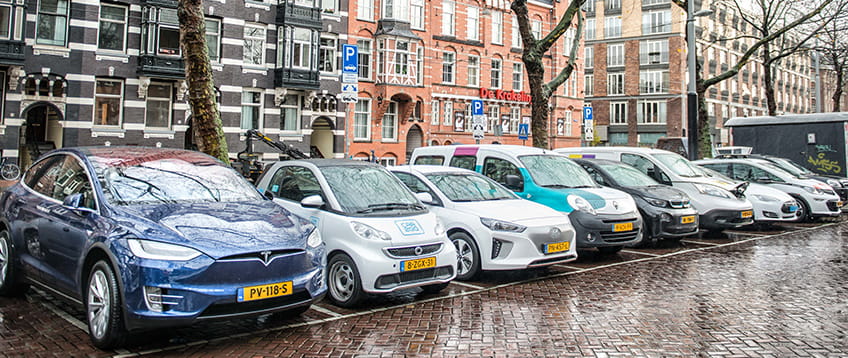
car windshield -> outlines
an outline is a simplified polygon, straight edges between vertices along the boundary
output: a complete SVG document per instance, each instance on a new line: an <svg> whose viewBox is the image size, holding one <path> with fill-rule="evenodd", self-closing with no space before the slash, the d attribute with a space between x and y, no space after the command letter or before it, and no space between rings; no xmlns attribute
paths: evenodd
<svg viewBox="0 0 848 358"><path fill-rule="evenodd" d="M492 180L480 175L461 173L441 173L425 175L440 191L452 201L457 202L467 202L476 201L518 199L513 192L503 187Z"/></svg>
<svg viewBox="0 0 848 358"><path fill-rule="evenodd" d="M630 165L624 164L615 164L612 163L608 164L601 164L599 165L615 182L624 187L635 187L644 186L659 185L655 180Z"/></svg>
<svg viewBox="0 0 848 358"><path fill-rule="evenodd" d="M804 177L813 173L805 168L801 167L797 164L788 160L780 158L770 158L769 160L777 166L787 172L797 177Z"/></svg>
<svg viewBox="0 0 848 358"><path fill-rule="evenodd" d="M733 183L738 182L738 180L733 179L719 172L709 168L702 166L696 166L695 168L699 170L704 176L716 178Z"/></svg>
<svg viewBox="0 0 848 358"><path fill-rule="evenodd" d="M564 157L555 155L526 155L519 158L526 168L535 183L541 187L556 188L584 188L597 187L597 185L586 171L576 163Z"/></svg>
<svg viewBox="0 0 848 358"><path fill-rule="evenodd" d="M699 170L692 164L688 160L677 154L669 153L654 154L655 158L669 168L674 173L682 177L701 177L703 176Z"/></svg>
<svg viewBox="0 0 848 358"><path fill-rule="evenodd" d="M793 173L771 162L765 161L756 163L767 169L768 172L773 175L778 177L797 177ZM783 178L781 179L787 179Z"/></svg>
<svg viewBox="0 0 848 358"><path fill-rule="evenodd" d="M391 213L391 215L403 215L413 212L420 212L426 210L413 194L394 176L381 167L360 165L341 165L337 166L322 167L321 171L326 179L343 212L353 214Z"/></svg>
<svg viewBox="0 0 848 358"><path fill-rule="evenodd" d="M230 168L222 165L210 157L198 153L174 151L176 152L162 152L135 158L112 158L92 156L91 160L107 201L114 205L130 205L176 203L229 202L251 200L261 200L259 193L245 180Z"/></svg>

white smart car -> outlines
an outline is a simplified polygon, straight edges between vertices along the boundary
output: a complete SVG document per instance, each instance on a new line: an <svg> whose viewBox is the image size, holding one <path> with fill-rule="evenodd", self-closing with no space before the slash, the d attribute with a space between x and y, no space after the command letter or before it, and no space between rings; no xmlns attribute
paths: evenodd
<svg viewBox="0 0 848 358"><path fill-rule="evenodd" d="M257 188L285 208L309 220L317 226L327 246L328 263L327 275L329 298L334 304L344 307L355 306L367 297L367 293L385 293L405 288L422 287L425 292L439 292L456 276L457 254L440 221L399 179L377 164L348 160L327 159L323 160L300 160L276 162L259 181Z"/></svg>
<svg viewBox="0 0 848 358"><path fill-rule="evenodd" d="M463 169L443 166L417 165L393 167L389 170L400 178L416 194L426 193L432 200L425 201L444 223L450 239L456 247L459 255L458 279L471 279L484 270L510 270L544 266L576 260L575 232L567 215L543 205L519 198L515 193L479 173Z"/></svg>

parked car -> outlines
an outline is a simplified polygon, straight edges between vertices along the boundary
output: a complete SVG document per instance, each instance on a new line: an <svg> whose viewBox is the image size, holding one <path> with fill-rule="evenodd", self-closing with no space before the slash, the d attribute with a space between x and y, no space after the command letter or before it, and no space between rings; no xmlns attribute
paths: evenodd
<svg viewBox="0 0 848 358"><path fill-rule="evenodd" d="M817 217L832 216L838 216L841 212L842 202L834 190L828 185L816 180L799 178L781 169L768 161L759 159L743 159L732 158L728 159L713 159L696 161L697 164L716 171L734 179L748 181L766 185L785 192L797 200L801 208L803 219L810 220Z"/></svg>
<svg viewBox="0 0 848 358"><path fill-rule="evenodd" d="M597 185L583 168L562 155L538 148L508 145L461 145L457 146L435 146L415 148L411 159L411 163L451 166L477 171L516 192L518 196L550 207L558 211L567 213L576 231L578 248L596 248L605 253L615 253L627 245L636 244L641 240L642 220L632 196L621 191Z"/></svg>
<svg viewBox="0 0 848 358"><path fill-rule="evenodd" d="M760 155L752 154L749 158L766 160L786 171L800 178L818 180L831 186L843 202L848 201L848 178L831 175L822 174L813 172L797 163L788 159L765 155ZM846 210L846 206L843 206L842 210Z"/></svg>
<svg viewBox="0 0 848 358"><path fill-rule="evenodd" d="M85 307L89 333L94 345L103 349L119 346L131 331L193 324L203 320L262 314L285 310L304 311L328 290L324 284L325 246L319 233L312 224L265 199L248 183L229 167L205 154L183 150L134 147L61 148L43 156L26 171L21 181L0 195L0 293L7 295L21 294L31 284Z"/></svg>
<svg viewBox="0 0 848 358"><path fill-rule="evenodd" d="M744 193L746 197L752 204L754 208L754 213L755 223L762 223L767 224L771 223L799 221L803 219L803 213L799 204L795 199L784 191L754 182L743 182L747 184L747 188ZM742 182L703 166L697 167L706 175L717 179L737 184Z"/></svg>
<svg viewBox="0 0 848 358"><path fill-rule="evenodd" d="M616 161L597 159L573 159L582 166L598 184L627 192L634 198L645 223L643 243L657 241L661 239L677 239L698 233L698 211L691 207L689 197L682 191L673 187L660 184L640 171L629 165Z"/></svg>
<svg viewBox="0 0 848 358"><path fill-rule="evenodd" d="M389 169L414 192L428 194L431 200L424 201L442 221L459 255L458 279L464 280L471 279L484 270L511 270L552 265L576 260L575 232L567 216L546 206L520 198L511 191L492 180L473 171L451 167L419 165L393 167Z"/></svg>
<svg viewBox="0 0 848 358"><path fill-rule="evenodd" d="M347 307L358 305L371 293L386 293L406 288L421 287L428 293L440 292L456 276L457 252L447 236L443 225L432 211L428 210L404 184L380 165L361 161L328 159L283 161L273 164L260 179L257 187L281 206L312 221L320 230L327 246L329 299L338 306Z"/></svg>
<svg viewBox="0 0 848 358"><path fill-rule="evenodd" d="M623 162L634 167L662 184L673 186L685 192L689 197L692 205L699 213L699 224L702 229L716 231L753 224L753 206L744 196L740 187L705 176L686 159L679 155L665 150L635 147L576 147L556 149L556 152L567 155L572 158L596 159L605 159Z"/></svg>

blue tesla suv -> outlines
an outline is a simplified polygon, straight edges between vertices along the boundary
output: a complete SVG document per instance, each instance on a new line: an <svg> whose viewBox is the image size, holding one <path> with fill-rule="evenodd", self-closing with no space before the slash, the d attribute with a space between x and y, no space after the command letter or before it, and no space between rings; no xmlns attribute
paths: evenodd
<svg viewBox="0 0 848 358"><path fill-rule="evenodd" d="M29 168L18 183L0 195L0 295L21 295L32 284L85 307L91 340L102 349L120 346L131 331L193 324L197 321L285 311L299 314L325 294L324 271L326 260L325 246L318 231L306 220L294 215L262 196L236 172L219 161L202 153L182 150L133 147L92 147L61 149L48 153Z"/></svg>

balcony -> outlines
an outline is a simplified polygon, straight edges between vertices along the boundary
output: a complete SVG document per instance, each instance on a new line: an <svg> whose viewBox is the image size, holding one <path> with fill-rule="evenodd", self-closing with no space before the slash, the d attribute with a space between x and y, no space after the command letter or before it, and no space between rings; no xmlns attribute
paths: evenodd
<svg viewBox="0 0 848 358"><path fill-rule="evenodd" d="M150 54L138 56L138 73L145 76L163 78L185 78L185 69L184 60L180 57L170 57L151 55Z"/></svg>
<svg viewBox="0 0 848 358"><path fill-rule="evenodd" d="M0 40L0 64L15 65L20 65L24 64L24 57L25 41Z"/></svg>
<svg viewBox="0 0 848 358"><path fill-rule="evenodd" d="M143 0L142 2L142 6L162 7L167 8L172 8L176 9L178 6L178 1L174 0Z"/></svg>
<svg viewBox="0 0 848 358"><path fill-rule="evenodd" d="M275 68L275 87L283 87L301 89L317 90L320 86L319 75L319 71L316 70L312 71L303 69L285 68Z"/></svg>
<svg viewBox="0 0 848 358"><path fill-rule="evenodd" d="M278 24L290 25L294 26L320 29L322 25L321 18L321 8L317 7L307 7L293 4L293 3L286 1L277 6L277 11L276 20Z"/></svg>

